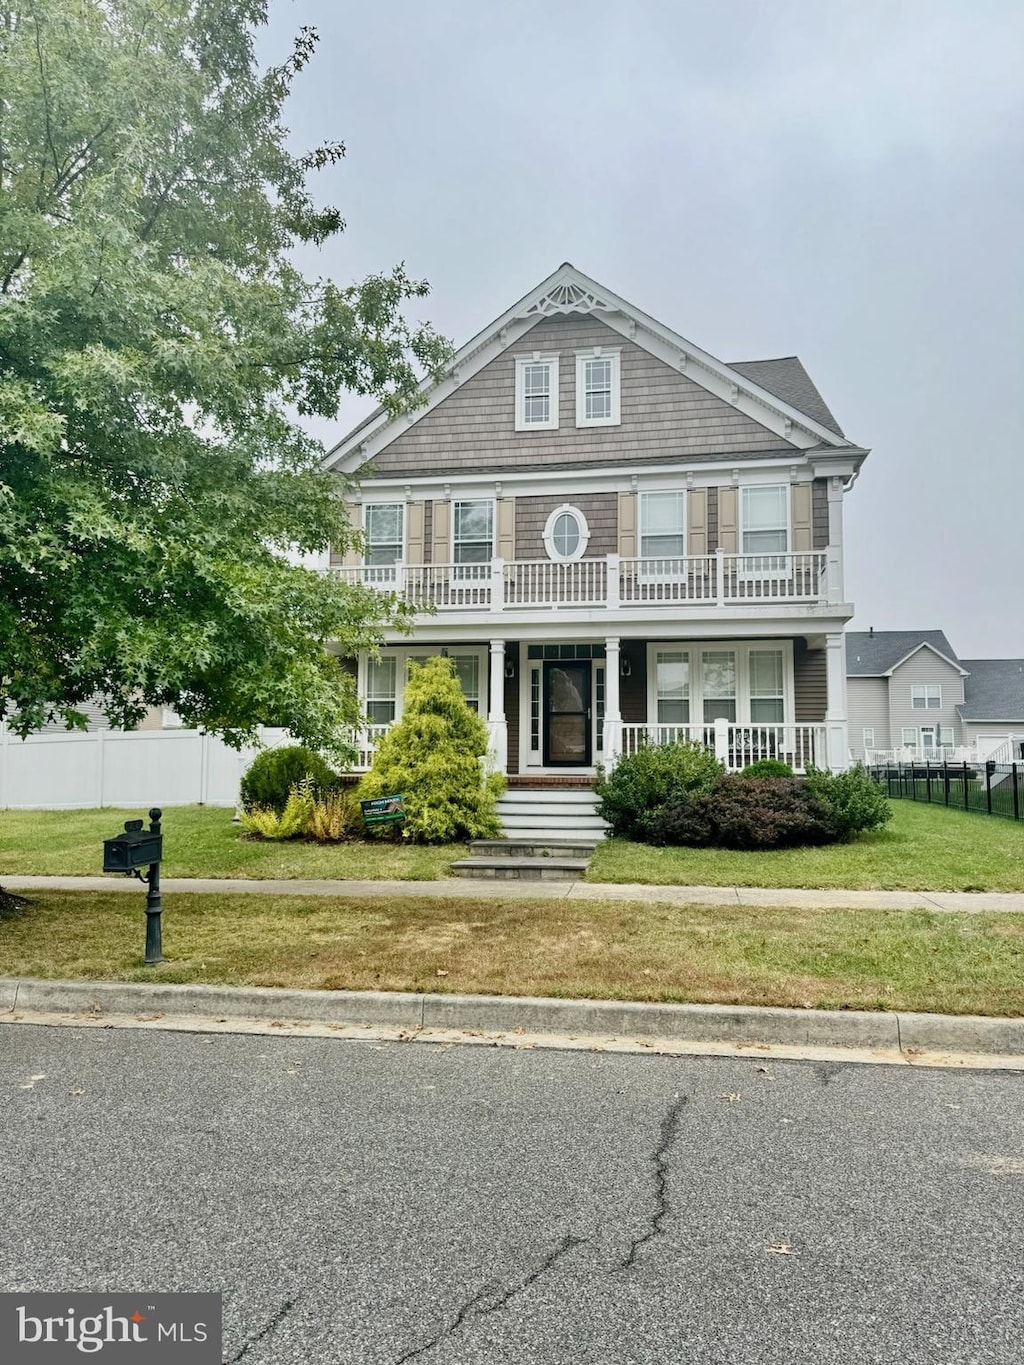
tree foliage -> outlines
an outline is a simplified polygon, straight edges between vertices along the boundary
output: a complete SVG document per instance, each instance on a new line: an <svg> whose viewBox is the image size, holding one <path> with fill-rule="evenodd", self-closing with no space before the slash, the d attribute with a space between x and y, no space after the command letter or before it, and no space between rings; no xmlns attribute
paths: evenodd
<svg viewBox="0 0 1024 1365"><path fill-rule="evenodd" d="M307 181L344 154L336 143L299 155L289 149L281 112L293 82L313 55L317 35L305 28L282 64L260 71L253 36L266 19L265 0L0 0L0 715L25 734L51 716L82 725L81 703L98 694L114 724L133 724L148 704L173 706L185 720L238 743L258 724L285 725L312 747L329 747L357 713L353 688L323 644L336 639L345 654L379 639L384 625L403 622L400 606L286 561L286 551L315 552L347 542L336 480L322 470L322 447L298 425L304 417L335 417L341 390L375 396L391 412L415 400L420 373L439 374L451 349L429 326L408 324L402 309L428 289L400 268L348 287L304 277L294 252L322 245L344 228L338 210L316 204Z"/></svg>
<svg viewBox="0 0 1024 1365"><path fill-rule="evenodd" d="M506 785L502 774L482 775L481 762L489 747L486 723L467 705L451 660L435 656L421 665L411 665L402 718L383 737L375 754L372 768L359 783L358 796L366 800L403 794L406 813L403 833L414 842L437 843L498 835L500 827L496 812L496 799Z"/></svg>

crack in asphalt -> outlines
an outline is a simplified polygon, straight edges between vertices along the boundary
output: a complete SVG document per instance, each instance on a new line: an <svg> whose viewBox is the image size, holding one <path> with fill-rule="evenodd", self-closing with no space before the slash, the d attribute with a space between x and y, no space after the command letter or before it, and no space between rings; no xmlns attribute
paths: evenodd
<svg viewBox="0 0 1024 1365"><path fill-rule="evenodd" d="M521 1281L502 1291L494 1284L486 1284L462 1305L453 1319L427 1342L406 1352L396 1360L395 1365L403 1365L433 1349L449 1338L460 1329L469 1317L484 1317L504 1307L512 1299L527 1289L554 1267L559 1260L591 1239L567 1234L555 1248L531 1271Z"/></svg>
<svg viewBox="0 0 1024 1365"><path fill-rule="evenodd" d="M662 1119L658 1144L653 1154L655 1196L654 1209L644 1233L632 1239L627 1256L614 1268L618 1271L628 1270L635 1264L640 1249L649 1242L662 1235L664 1221L671 1211L668 1199L668 1174L667 1157L679 1134L682 1112L688 1101L688 1096L681 1096L674 1101Z"/></svg>
<svg viewBox="0 0 1024 1365"><path fill-rule="evenodd" d="M225 1365L237 1365L249 1352L253 1348L274 1332L291 1312L302 1295L297 1295L293 1298L285 1301L281 1307L268 1321L261 1330L246 1340L238 1351Z"/></svg>

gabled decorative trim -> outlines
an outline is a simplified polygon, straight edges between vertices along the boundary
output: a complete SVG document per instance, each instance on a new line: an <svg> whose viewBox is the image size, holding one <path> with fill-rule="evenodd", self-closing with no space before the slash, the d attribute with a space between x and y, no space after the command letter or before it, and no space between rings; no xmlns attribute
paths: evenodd
<svg viewBox="0 0 1024 1365"><path fill-rule="evenodd" d="M424 402L404 418L389 418L382 408L375 411L328 452L324 467L351 474L379 453L409 425L422 419L448 396L506 350L543 317L580 313L599 313L605 323L659 359L683 372L697 384L803 451L813 448L860 453L860 448L753 382L580 272L567 262L457 352L447 377L435 384L425 379L418 390Z"/></svg>

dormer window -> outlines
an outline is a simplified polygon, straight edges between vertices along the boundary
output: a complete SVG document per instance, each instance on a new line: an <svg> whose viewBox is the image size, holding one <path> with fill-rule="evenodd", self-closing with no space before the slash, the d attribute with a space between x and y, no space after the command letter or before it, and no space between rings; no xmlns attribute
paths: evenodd
<svg viewBox="0 0 1024 1365"><path fill-rule="evenodd" d="M620 421L620 353L603 347L576 355L576 426L581 426L619 425Z"/></svg>
<svg viewBox="0 0 1024 1365"><path fill-rule="evenodd" d="M515 427L517 431L549 430L558 429L558 402L559 384L557 356L537 353L531 356L516 357L515 396Z"/></svg>

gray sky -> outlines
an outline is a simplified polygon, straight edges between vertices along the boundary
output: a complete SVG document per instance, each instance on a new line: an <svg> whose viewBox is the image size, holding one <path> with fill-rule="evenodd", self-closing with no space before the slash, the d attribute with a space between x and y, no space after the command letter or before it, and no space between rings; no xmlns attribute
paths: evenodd
<svg viewBox="0 0 1024 1365"><path fill-rule="evenodd" d="M340 137L349 149L342 167L317 177L317 193L342 207L349 230L305 266L344 282L403 260L434 289L418 311L460 345L566 259L724 361L799 353L847 434L873 451L847 503L848 591L857 605L856 628L943 628L961 656L1024 656L1024 4L1019 0L662 0L430 1L271 0L272 28L260 49L277 55L299 24L313 24L322 35L319 56L297 83L288 116L296 147ZM328 440L342 434L367 408L348 399Z"/></svg>

